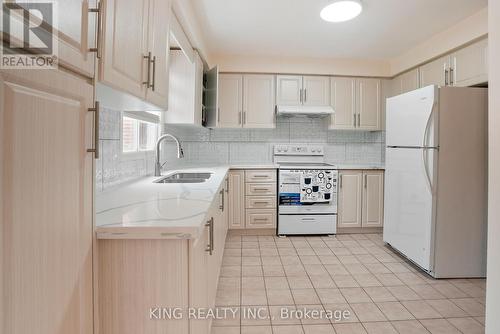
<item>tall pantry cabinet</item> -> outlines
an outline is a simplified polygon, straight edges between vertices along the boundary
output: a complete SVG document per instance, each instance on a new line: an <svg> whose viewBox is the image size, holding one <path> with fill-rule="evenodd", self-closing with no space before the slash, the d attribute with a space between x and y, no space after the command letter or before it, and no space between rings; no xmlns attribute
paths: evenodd
<svg viewBox="0 0 500 334"><path fill-rule="evenodd" d="M0 240L0 261L2 265L0 333L35 334L93 333L93 187L94 183L93 164L97 141L95 127L96 114L93 82L95 54L85 51L88 37L94 30L87 23L88 1L74 0L61 2L59 31L60 59L59 70L0 70L0 171Z"/></svg>

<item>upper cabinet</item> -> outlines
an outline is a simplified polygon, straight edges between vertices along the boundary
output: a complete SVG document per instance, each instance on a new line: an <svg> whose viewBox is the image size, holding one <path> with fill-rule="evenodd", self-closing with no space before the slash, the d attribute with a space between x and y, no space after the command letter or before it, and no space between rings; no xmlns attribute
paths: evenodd
<svg viewBox="0 0 500 334"><path fill-rule="evenodd" d="M392 96L400 95L405 93L420 88L419 79L419 69L415 69L408 72L402 74L398 76L393 79L393 83Z"/></svg>
<svg viewBox="0 0 500 334"><path fill-rule="evenodd" d="M450 56L445 56L431 62L420 67L420 86L425 87L431 85L448 86L449 82Z"/></svg>
<svg viewBox="0 0 500 334"><path fill-rule="evenodd" d="M332 116L332 122L330 128L335 129L348 129L374 131L381 130L382 123L381 106L381 82L379 79L361 78L341 78L335 77L331 79L331 96L332 106L335 112Z"/></svg>
<svg viewBox="0 0 500 334"><path fill-rule="evenodd" d="M452 66L450 74L451 81L450 85L461 87L473 86L479 84L486 83L488 80L488 40L485 39L459 50L451 55L451 64Z"/></svg>
<svg viewBox="0 0 500 334"><path fill-rule="evenodd" d="M239 74L221 74L219 78L219 88L218 123L218 127L223 128L237 128L242 127L242 122L243 114L242 116L243 92L243 76Z"/></svg>
<svg viewBox="0 0 500 334"><path fill-rule="evenodd" d="M275 75L243 75L243 127L248 128L275 128L275 115L274 111L275 105Z"/></svg>
<svg viewBox="0 0 500 334"><path fill-rule="evenodd" d="M276 105L291 106L303 105L314 106L330 106L330 78L325 76L298 76L278 75L276 80L277 80Z"/></svg>
<svg viewBox="0 0 500 334"><path fill-rule="evenodd" d="M381 126L381 81L378 79L366 79L357 79L357 115L358 113L357 127L362 130L380 130Z"/></svg>
<svg viewBox="0 0 500 334"><path fill-rule="evenodd" d="M276 81L277 79L276 104L279 105L298 105L302 104L302 84L303 80L302 76L296 76L278 75Z"/></svg>
<svg viewBox="0 0 500 334"><path fill-rule="evenodd" d="M156 105L164 109L168 108L168 78L167 63L168 51L170 1L154 0L102 0L103 13L101 13L102 27L98 37L104 42L101 52L102 56L99 62L99 80L105 84L133 95Z"/></svg>
<svg viewBox="0 0 500 334"><path fill-rule="evenodd" d="M488 82L488 40L484 39L425 64L414 70L403 74L393 79L393 90L392 95L397 95L422 87L431 85L463 87L474 86Z"/></svg>
<svg viewBox="0 0 500 334"><path fill-rule="evenodd" d="M169 58L169 85L168 112L164 113L164 122L170 124L178 124L202 126L203 120L203 104L202 100L203 92L203 73L204 67L201 59L197 52L194 52L194 63L191 63L182 50L171 50Z"/></svg>
<svg viewBox="0 0 500 334"><path fill-rule="evenodd" d="M355 100L356 98L356 79L352 78L333 77L331 80L331 100L332 106L335 112L331 117L332 121L331 128L336 129L354 129L357 121Z"/></svg>
<svg viewBox="0 0 500 334"><path fill-rule="evenodd" d="M218 107L216 127L225 128L275 128L275 75L260 75L222 74L219 76Z"/></svg>

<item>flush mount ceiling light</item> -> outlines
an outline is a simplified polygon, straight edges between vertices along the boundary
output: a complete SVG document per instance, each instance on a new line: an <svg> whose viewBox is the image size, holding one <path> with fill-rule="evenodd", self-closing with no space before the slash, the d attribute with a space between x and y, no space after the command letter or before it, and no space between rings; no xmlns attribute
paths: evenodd
<svg viewBox="0 0 500 334"><path fill-rule="evenodd" d="M347 21L353 19L359 15L362 11L362 5L360 1L354 0L340 0L332 3L323 8L320 14L321 18L326 21L331 22L342 22Z"/></svg>

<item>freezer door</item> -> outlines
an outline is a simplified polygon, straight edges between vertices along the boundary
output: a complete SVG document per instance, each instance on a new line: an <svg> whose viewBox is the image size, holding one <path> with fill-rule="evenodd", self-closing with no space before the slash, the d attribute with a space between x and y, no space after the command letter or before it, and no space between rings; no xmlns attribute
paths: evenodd
<svg viewBox="0 0 500 334"><path fill-rule="evenodd" d="M411 92L387 99L386 133L386 140L387 146L400 147L438 147L438 142L437 126L438 118L438 99L439 91L437 86L429 86Z"/></svg>
<svg viewBox="0 0 500 334"><path fill-rule="evenodd" d="M385 196L385 218L383 236L384 241L426 270L431 270L432 240L432 234L434 218L433 208L434 200L433 190L435 182L434 164L437 159L437 150L413 149L395 149L387 148L386 153Z"/></svg>

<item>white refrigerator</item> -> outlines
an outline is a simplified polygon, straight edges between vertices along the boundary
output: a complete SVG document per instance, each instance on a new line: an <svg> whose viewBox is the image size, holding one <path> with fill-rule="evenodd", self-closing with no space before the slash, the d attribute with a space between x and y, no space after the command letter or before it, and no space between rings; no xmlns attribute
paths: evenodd
<svg viewBox="0 0 500 334"><path fill-rule="evenodd" d="M435 278L484 277L486 272L487 184L487 89L428 86L408 93L387 99L386 124L386 158L384 226L383 235L384 241Z"/></svg>

